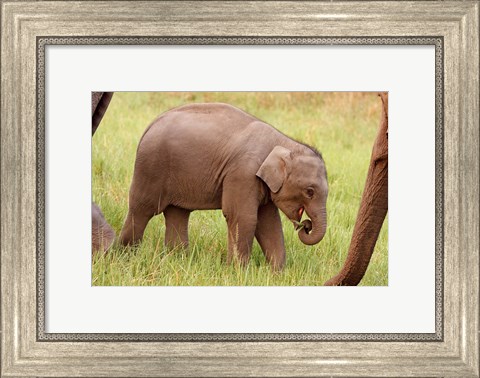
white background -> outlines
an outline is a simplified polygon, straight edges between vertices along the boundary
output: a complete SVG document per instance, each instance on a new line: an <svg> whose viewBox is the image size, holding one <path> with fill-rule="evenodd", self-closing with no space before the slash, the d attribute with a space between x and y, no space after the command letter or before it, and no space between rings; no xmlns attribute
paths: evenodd
<svg viewBox="0 0 480 378"><path fill-rule="evenodd" d="M434 80L434 46L381 46L369 47L339 46L229 47L221 46L123 47L48 46L46 52L46 297L46 332L206 332L277 332L282 333L341 332L434 332ZM389 91L389 287L91 287L91 91Z"/></svg>

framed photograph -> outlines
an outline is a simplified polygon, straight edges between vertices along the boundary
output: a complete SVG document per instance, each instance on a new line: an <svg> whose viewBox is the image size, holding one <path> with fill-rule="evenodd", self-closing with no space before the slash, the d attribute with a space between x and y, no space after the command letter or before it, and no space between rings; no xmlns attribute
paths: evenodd
<svg viewBox="0 0 480 378"><path fill-rule="evenodd" d="M100 103L94 109L106 109L92 140L92 194L94 210L92 286L321 286L340 271L345 259L338 252L347 253L372 154L372 146L381 124L386 127L388 93L374 92L122 92L95 94L92 98ZM361 286L388 286L388 220L379 215L379 234L368 265L368 270L360 282ZM240 245L232 238L236 224L229 217L254 217L253 221L244 223L238 235L243 250L229 255L231 245ZM385 211L388 202L387 171L379 169L387 160L378 154L376 171L384 172L383 206L377 206ZM327 233L327 224L338 224L343 232ZM150 218L140 225L143 214ZM164 132L170 136L158 137L158 132ZM148 191L144 182L153 182ZM235 175L243 177L240 186ZM146 171L145 163L154 170ZM119 235L119 242L115 244L115 235ZM151 204L137 207L136 203Z"/></svg>
<svg viewBox="0 0 480 378"><path fill-rule="evenodd" d="M158 377L165 376L438 376L479 377L479 1L379 2L187 2L179 1L63 2L2 1L1 166L1 376L31 377L56 376Z"/></svg>

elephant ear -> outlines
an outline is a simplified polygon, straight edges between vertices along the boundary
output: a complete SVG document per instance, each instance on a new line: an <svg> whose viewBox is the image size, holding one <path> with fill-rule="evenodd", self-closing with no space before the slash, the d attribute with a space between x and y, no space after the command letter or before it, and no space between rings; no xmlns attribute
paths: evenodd
<svg viewBox="0 0 480 378"><path fill-rule="evenodd" d="M257 171L256 176L263 180L268 186L273 193L277 193L283 185L283 183L287 176L289 166L292 159L291 155L291 151L281 146L276 146L270 153Z"/></svg>

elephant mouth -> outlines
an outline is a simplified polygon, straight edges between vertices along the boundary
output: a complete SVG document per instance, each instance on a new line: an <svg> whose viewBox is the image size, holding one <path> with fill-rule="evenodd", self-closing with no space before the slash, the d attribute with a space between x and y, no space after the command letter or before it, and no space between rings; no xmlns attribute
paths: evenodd
<svg viewBox="0 0 480 378"><path fill-rule="evenodd" d="M298 216L298 220L300 221L304 211L305 210L303 206L301 206L298 210L297 212Z"/></svg>
<svg viewBox="0 0 480 378"><path fill-rule="evenodd" d="M305 210L304 206L300 206L297 210L294 211L293 216L290 220L295 223L296 222L300 222L303 214Z"/></svg>
<svg viewBox="0 0 480 378"><path fill-rule="evenodd" d="M300 222L305 209L304 210L304 206L300 206L299 208L293 211L293 216L288 218L293 222L293 223L295 226L295 230L298 230L299 225L301 224Z"/></svg>
<svg viewBox="0 0 480 378"><path fill-rule="evenodd" d="M295 231L298 231L305 227L305 231L308 235L312 229L312 225L311 221L307 219L302 222L301 221L302 216L305 210L306 209L302 206L295 212L296 218L297 219L291 219L291 220L294 225Z"/></svg>

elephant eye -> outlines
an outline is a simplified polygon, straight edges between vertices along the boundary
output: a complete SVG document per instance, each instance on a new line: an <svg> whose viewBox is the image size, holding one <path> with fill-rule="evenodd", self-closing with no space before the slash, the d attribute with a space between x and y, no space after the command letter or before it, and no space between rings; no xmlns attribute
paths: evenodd
<svg viewBox="0 0 480 378"><path fill-rule="evenodd" d="M308 198L312 198L314 194L314 190L311 188L307 188L306 191L306 195Z"/></svg>

